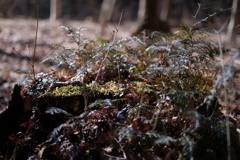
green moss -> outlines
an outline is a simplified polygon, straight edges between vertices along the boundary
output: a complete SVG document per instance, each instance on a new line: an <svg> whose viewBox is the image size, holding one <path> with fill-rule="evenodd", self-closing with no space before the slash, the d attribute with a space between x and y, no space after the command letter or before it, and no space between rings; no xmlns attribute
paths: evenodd
<svg viewBox="0 0 240 160"><path fill-rule="evenodd" d="M144 92L149 93L153 91L154 90L150 89L151 85L150 85L145 82L136 81L134 82L133 83L134 88L133 89L138 92Z"/></svg>
<svg viewBox="0 0 240 160"><path fill-rule="evenodd" d="M97 95L95 94L99 94L108 95L110 93L114 94L122 92L121 91L121 86L124 84L120 84L113 81L110 81L102 85L98 83L92 83L88 85L88 89L94 94Z"/></svg>
<svg viewBox="0 0 240 160"><path fill-rule="evenodd" d="M113 82L114 81L110 81L105 84L105 85L107 89L111 92L115 93L119 93L120 92L120 88L121 84Z"/></svg>
<svg viewBox="0 0 240 160"><path fill-rule="evenodd" d="M104 86L99 84L100 83L91 83L87 86L88 88L94 95L101 94L105 95L109 94L109 93L108 89Z"/></svg>
<svg viewBox="0 0 240 160"><path fill-rule="evenodd" d="M68 97L82 95L84 92L84 87L82 86L69 85L65 86L62 87L58 88L57 88L54 90L50 92L48 92L40 96L45 96L60 97Z"/></svg>

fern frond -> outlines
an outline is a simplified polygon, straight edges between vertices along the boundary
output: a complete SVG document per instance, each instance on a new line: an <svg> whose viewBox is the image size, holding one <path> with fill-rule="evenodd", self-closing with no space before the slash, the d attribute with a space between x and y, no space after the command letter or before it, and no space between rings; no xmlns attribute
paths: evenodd
<svg viewBox="0 0 240 160"><path fill-rule="evenodd" d="M71 127L71 125L67 124L66 125L65 123L60 125L56 128L53 128L55 129L51 132L49 140L50 139L51 140L55 140L58 136L62 130L63 128L67 127Z"/></svg>
<svg viewBox="0 0 240 160"><path fill-rule="evenodd" d="M44 112L47 114L56 115L57 114L61 114L66 116L67 117L73 117L73 115L62 109L55 107L51 107L47 108L48 109Z"/></svg>
<svg viewBox="0 0 240 160"><path fill-rule="evenodd" d="M200 24L209 22L210 21L214 20L214 18L223 14L230 13L231 13L232 9L230 8L226 8L228 9L219 9L215 12L211 14L210 14L206 17L202 19L193 25L194 28L195 26Z"/></svg>

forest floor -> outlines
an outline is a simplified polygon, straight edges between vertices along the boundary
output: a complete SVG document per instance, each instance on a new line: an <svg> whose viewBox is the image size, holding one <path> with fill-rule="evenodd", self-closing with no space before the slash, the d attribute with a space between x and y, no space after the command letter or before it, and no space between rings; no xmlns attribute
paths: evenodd
<svg viewBox="0 0 240 160"><path fill-rule="evenodd" d="M34 43L36 31L36 20L28 19L0 19L0 112L5 108L10 97L11 89L15 83L19 81L23 78L24 74L19 74L19 72L24 71L30 71L30 66L28 62L30 58L33 53L34 47ZM61 21L51 22L48 20L40 20L39 23L38 38L37 42L36 55L37 61L39 61L45 57L50 55L56 52L56 50L51 48L55 45L60 44L65 46L70 44L67 43L68 38L63 29L59 26L64 26L71 27L74 29L81 26L87 30L83 32L83 37L95 39L98 35L97 32L98 28L98 24L94 22L90 21ZM126 37L131 36L135 29L137 24L134 22L122 22L119 28L117 36L118 39ZM36 71L39 72L45 71L47 72L56 67L52 64L36 64ZM108 28L105 28L104 38L111 39L111 32L117 28L115 26L110 24ZM227 42L224 33L222 37L223 46L230 48L234 51L238 46ZM240 59L239 58L235 61L237 68L240 68ZM225 55L225 59L229 59L232 55ZM239 36L236 43L240 42L240 36ZM240 87L240 80L237 82ZM216 41L217 39L215 36L214 38Z"/></svg>
<svg viewBox="0 0 240 160"><path fill-rule="evenodd" d="M11 90L14 84L24 78L24 74L19 74L23 71L30 71L29 61L34 49L34 43L36 31L36 20L30 19L0 19L0 111L6 107L11 94ZM48 20L39 20L39 26L38 35L36 51L36 61L41 61L45 57L55 53L54 46L60 44L65 46L69 45L68 41L69 37L66 36L65 32L60 26L66 26L75 29L78 27L82 27L86 29L83 33L83 38L89 38L96 39L98 30L98 25L91 21L83 21L85 22L77 21L59 21L51 22ZM118 38L130 36L133 31L136 24L129 22L125 22L119 27ZM52 64L36 64L36 72L41 72L45 71L47 72L56 67ZM105 28L104 38L111 39L111 32L115 29L113 25L109 25L109 31Z"/></svg>

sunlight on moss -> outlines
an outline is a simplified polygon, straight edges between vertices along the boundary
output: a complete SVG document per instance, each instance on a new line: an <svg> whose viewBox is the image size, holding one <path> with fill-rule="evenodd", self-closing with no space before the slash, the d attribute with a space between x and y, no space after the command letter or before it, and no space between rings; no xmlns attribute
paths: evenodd
<svg viewBox="0 0 240 160"><path fill-rule="evenodd" d="M150 85L145 82L135 81L134 83L133 81L134 90L138 92L144 92L149 93L153 91L150 87L152 86Z"/></svg>
<svg viewBox="0 0 240 160"><path fill-rule="evenodd" d="M120 84L116 83L112 81L108 82L105 84L105 85L108 90L114 93L119 93L120 91Z"/></svg>
<svg viewBox="0 0 240 160"><path fill-rule="evenodd" d="M101 94L105 95L109 94L109 90L104 86L99 84L100 83L89 83L91 84L87 84L89 85L87 86L94 95L99 94Z"/></svg>
<svg viewBox="0 0 240 160"><path fill-rule="evenodd" d="M58 97L66 97L75 96L82 95L84 91L84 87L83 86L79 86L69 85L68 86L64 86L59 88L57 88L53 91L45 93L44 95L48 95Z"/></svg>

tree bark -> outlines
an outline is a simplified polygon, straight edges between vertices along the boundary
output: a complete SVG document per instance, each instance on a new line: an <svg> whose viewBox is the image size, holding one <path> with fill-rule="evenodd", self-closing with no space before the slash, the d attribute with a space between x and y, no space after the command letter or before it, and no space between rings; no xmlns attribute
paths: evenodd
<svg viewBox="0 0 240 160"><path fill-rule="evenodd" d="M68 2L70 7L69 8L69 14L71 18L77 18L77 17L79 13L77 12L79 12L79 8L80 4L79 5L79 0L67 0L70 2Z"/></svg>
<svg viewBox="0 0 240 160"><path fill-rule="evenodd" d="M138 20L138 24L139 24L135 33L133 34L135 35L139 33L144 30L152 31L156 31L169 32L170 30L170 28L166 21L165 22L160 20L158 12L159 8L158 7L158 0L140 0L139 5Z"/></svg>
<svg viewBox="0 0 240 160"><path fill-rule="evenodd" d="M50 13L50 20L53 21L57 20L60 16L61 14L61 5L60 0L51 0Z"/></svg>
<svg viewBox="0 0 240 160"><path fill-rule="evenodd" d="M228 40L235 43L237 35L237 33L240 29L240 26L237 25L240 25L240 1L238 0L233 0L232 8L233 8L231 15L230 20L228 27L227 36L228 36Z"/></svg>
<svg viewBox="0 0 240 160"><path fill-rule="evenodd" d="M116 0L104 0L102 4L100 13L98 22L99 22L98 34L102 35L104 34L104 30L106 23L110 21L112 13Z"/></svg>
<svg viewBox="0 0 240 160"><path fill-rule="evenodd" d="M161 11L160 16L160 20L164 22L166 22L168 18L169 12L169 8L171 1L172 0L163 0L162 3Z"/></svg>

